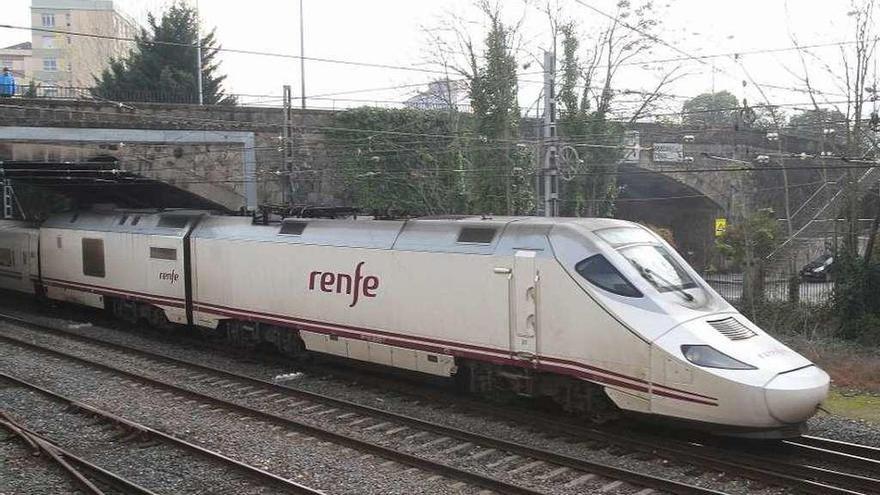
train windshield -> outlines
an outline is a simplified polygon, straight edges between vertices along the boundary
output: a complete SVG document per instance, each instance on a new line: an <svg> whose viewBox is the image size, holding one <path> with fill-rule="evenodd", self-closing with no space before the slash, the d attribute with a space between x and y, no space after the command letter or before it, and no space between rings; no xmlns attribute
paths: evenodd
<svg viewBox="0 0 880 495"><path fill-rule="evenodd" d="M620 249L620 253L640 272L645 279L661 292L676 291L698 287L693 279L686 273L665 248L657 245L637 245Z"/></svg>
<svg viewBox="0 0 880 495"><path fill-rule="evenodd" d="M695 282L664 247L658 244L657 239L649 232L639 227L617 227L594 231L597 235L617 249L638 271L645 279L661 292L678 291L698 287Z"/></svg>

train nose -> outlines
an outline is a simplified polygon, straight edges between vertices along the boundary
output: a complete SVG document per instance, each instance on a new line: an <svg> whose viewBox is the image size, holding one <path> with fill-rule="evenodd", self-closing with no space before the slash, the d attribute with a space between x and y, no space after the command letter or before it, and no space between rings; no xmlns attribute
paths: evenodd
<svg viewBox="0 0 880 495"><path fill-rule="evenodd" d="M765 397L770 414L779 421L785 423L799 423L807 420L816 412L818 407L827 396L829 387L829 376L819 368L813 365L779 374L765 385Z"/></svg>

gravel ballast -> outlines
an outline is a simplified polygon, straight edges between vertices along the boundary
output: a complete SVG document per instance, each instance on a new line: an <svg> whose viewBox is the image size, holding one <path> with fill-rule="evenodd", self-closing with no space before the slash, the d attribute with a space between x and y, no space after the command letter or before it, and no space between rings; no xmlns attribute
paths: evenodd
<svg viewBox="0 0 880 495"><path fill-rule="evenodd" d="M582 444L572 444L560 439L548 438L540 432L527 431L516 425L460 413L453 410L395 395L378 396L374 391L353 385L342 384L337 380L317 378L300 374L294 383L297 387L346 399L484 434L513 441L596 462L614 465L642 473L655 475L721 490L730 493L782 493L776 489L767 489L750 481L723 479L717 472L695 472L692 466L675 464L659 459L645 459L623 456L605 450L591 449ZM584 489L607 486L608 480L598 479L577 487L567 487L568 479L541 478L551 470L537 466L526 468L527 460L511 459L500 453L471 460L466 454L470 451L464 450L457 464L510 481L519 481L529 486L548 490L554 493L577 493ZM455 447L455 443L441 442L426 451L424 440L406 442L381 430L346 429L345 425L332 420L333 414L314 418L320 426L388 445L401 446L420 455L446 460L442 455L446 449ZM188 349L183 352L186 358L219 367L229 367L228 358L220 364L218 356ZM248 372L244 368L258 368L260 377L267 378L293 370L273 368L258 364L235 363L234 372ZM128 363L148 376L161 370L152 370L142 364ZM142 337L122 334L128 345ZM232 394L216 388L205 392ZM154 345L152 350L169 353L169 349L160 350ZM96 328L88 328L87 333L95 333ZM631 487L623 486L624 491L631 491ZM70 343L71 348L80 344Z"/></svg>
<svg viewBox="0 0 880 495"><path fill-rule="evenodd" d="M82 371L73 374L67 361L53 357L35 358L35 353L13 348L4 344L0 348L0 369L16 376L26 376L30 381L162 431L176 435L205 447L311 487L334 493L394 493L405 494L426 491L432 493L469 493L474 490L450 489L451 481L422 472L413 472L403 466L387 463L381 459L300 434L229 412L219 407L206 406L173 394L134 382L127 383L75 366ZM251 493L239 490L229 493ZM173 489L174 494L184 489Z"/></svg>
<svg viewBox="0 0 880 495"><path fill-rule="evenodd" d="M6 495L19 494L46 495L53 495L65 493L74 493L78 488L72 481L68 474L45 454L34 456L31 447L24 442L21 438L9 432L4 428L0 428L0 494ZM5 392L0 386L0 395Z"/></svg>
<svg viewBox="0 0 880 495"><path fill-rule="evenodd" d="M285 385L439 423L572 456L703 486L730 493L782 493L781 489L767 489L747 481L720 477L717 473L694 470L692 466L672 463L659 459L641 459L577 444L495 418L476 415L414 396L363 386L350 380L312 373L281 364L275 359L265 362L248 353L236 354L201 348L188 342L181 343L151 334L142 335L45 316L44 322L51 325L64 326L79 333L190 360L267 380L286 375L290 378ZM467 454L478 451L465 448L457 464L486 472L509 481L520 481L529 486L545 487L555 493L577 493L577 489L564 490L559 481L535 484L536 480L550 470L545 466L536 466L530 469L518 470L526 465L523 459L508 460L501 454L469 460ZM455 447L455 443L443 442L434 445L432 449L422 449L424 437L402 442L382 428L366 431L362 428L348 428L333 420L334 414L312 418L313 424L381 443L409 446L411 452L427 456L441 455L444 449ZM859 443L876 445L877 429L869 425L834 417L825 416L812 419L813 434ZM602 487L608 480L595 481L581 485L581 489ZM216 395L216 388L207 387L204 391ZM159 370L141 369L145 375ZM234 393L223 398L235 399Z"/></svg>

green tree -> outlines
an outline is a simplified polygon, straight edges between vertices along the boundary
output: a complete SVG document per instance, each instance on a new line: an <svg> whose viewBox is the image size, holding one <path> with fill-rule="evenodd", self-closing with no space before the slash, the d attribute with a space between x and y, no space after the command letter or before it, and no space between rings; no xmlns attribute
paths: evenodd
<svg viewBox="0 0 880 495"><path fill-rule="evenodd" d="M682 107L682 124L686 126L705 127L717 127L732 126L736 123L739 103L736 97L727 90L713 93L704 93L685 101Z"/></svg>
<svg viewBox="0 0 880 495"><path fill-rule="evenodd" d="M743 270L743 298L754 316L756 304L764 300L764 282L767 256L778 246L783 237L782 233L772 209L761 209L729 227L718 243L719 251L733 260Z"/></svg>
<svg viewBox="0 0 880 495"><path fill-rule="evenodd" d="M621 151L613 146L620 143L623 135L622 125L607 120L606 115L611 100L610 80L606 80L596 110L592 110L590 93L593 89L590 83L589 70L582 67L578 56L579 42L572 24L568 23L560 27L563 54L560 66L562 77L559 93L559 130L563 139L571 143L583 165L575 168L578 173L562 185L563 202L560 209L561 214L568 216L596 216L609 217L613 215L618 189L615 172L616 164L621 156ZM609 147L577 145L586 141L609 145ZM577 91L582 84L583 90Z"/></svg>
<svg viewBox="0 0 880 495"><path fill-rule="evenodd" d="M142 29L136 37L136 45L123 59L114 59L99 77L93 93L105 99L154 102L198 103L198 66L197 62L198 24L197 12L181 1L172 4L158 21L152 13L148 15L148 29ZM203 92L203 101L207 104L234 104L234 98L225 94L222 85L227 76L219 74L219 63L216 59L218 48L214 29L201 38L202 51L201 56Z"/></svg>
<svg viewBox="0 0 880 495"><path fill-rule="evenodd" d="M447 112L415 109L387 109L365 107L342 112L335 117L334 126L340 130L328 131L328 141L337 160L337 170L333 171L342 181L343 193L352 204L379 216L398 217L455 213L464 211L465 205L464 169L460 157L456 132L457 116Z"/></svg>
<svg viewBox="0 0 880 495"><path fill-rule="evenodd" d="M558 82L558 127L563 145L559 160L562 173L560 212L564 215L609 217L613 215L618 194L617 169L622 155L623 125L608 118L612 111L626 110L629 115L629 124L633 124L653 109L663 97L663 89L683 75L678 72L681 66L664 66L645 78L654 82L650 90L637 92L640 102L636 108L616 107L616 96L631 92L615 90L615 78L622 68L651 53L658 41L653 33L658 32L662 16L651 1L618 0L613 16L604 24L590 26L583 45L589 48L580 54L581 40L572 21L558 21L559 11L547 10L553 32L554 43L559 39L561 78Z"/></svg>
<svg viewBox="0 0 880 495"><path fill-rule="evenodd" d="M488 214L521 214L531 210L533 194L526 170L530 162L528 154L518 147L520 116L517 95L516 63L513 44L514 31L502 23L498 11L483 7L489 21L489 28L482 57L478 57L472 45L467 46L469 50L470 84L469 93L473 113L475 138L469 146L473 171L471 175L470 208L474 212Z"/></svg>
<svg viewBox="0 0 880 495"><path fill-rule="evenodd" d="M806 110L792 116L789 121L788 126L793 134L805 136L814 137L823 136L823 129L834 129L836 135L843 137L847 132L847 117L839 111L819 108L815 109Z"/></svg>
<svg viewBox="0 0 880 495"><path fill-rule="evenodd" d="M730 226L719 240L717 246L720 252L738 264L743 263L749 256L763 261L776 247L783 238L783 234L776 219L772 209L761 209L739 222Z"/></svg>

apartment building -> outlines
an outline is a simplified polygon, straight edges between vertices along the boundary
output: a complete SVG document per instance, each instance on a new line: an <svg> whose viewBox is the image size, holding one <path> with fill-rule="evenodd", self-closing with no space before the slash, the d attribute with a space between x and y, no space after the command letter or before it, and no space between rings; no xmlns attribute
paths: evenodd
<svg viewBox="0 0 880 495"><path fill-rule="evenodd" d="M31 7L32 26L31 61L25 64L25 78L20 84L27 84L32 80L39 86L41 96L75 96L77 92L93 86L96 79L109 64L110 58L123 56L133 47L133 43L113 38L133 38L137 32L137 24L118 9L111 0L32 0ZM99 36L84 36L77 33Z"/></svg>
<svg viewBox="0 0 880 495"><path fill-rule="evenodd" d="M29 72L30 61L32 54L31 42L25 42L3 48L0 48L0 69L5 68L9 68L17 80L21 80L25 78Z"/></svg>

